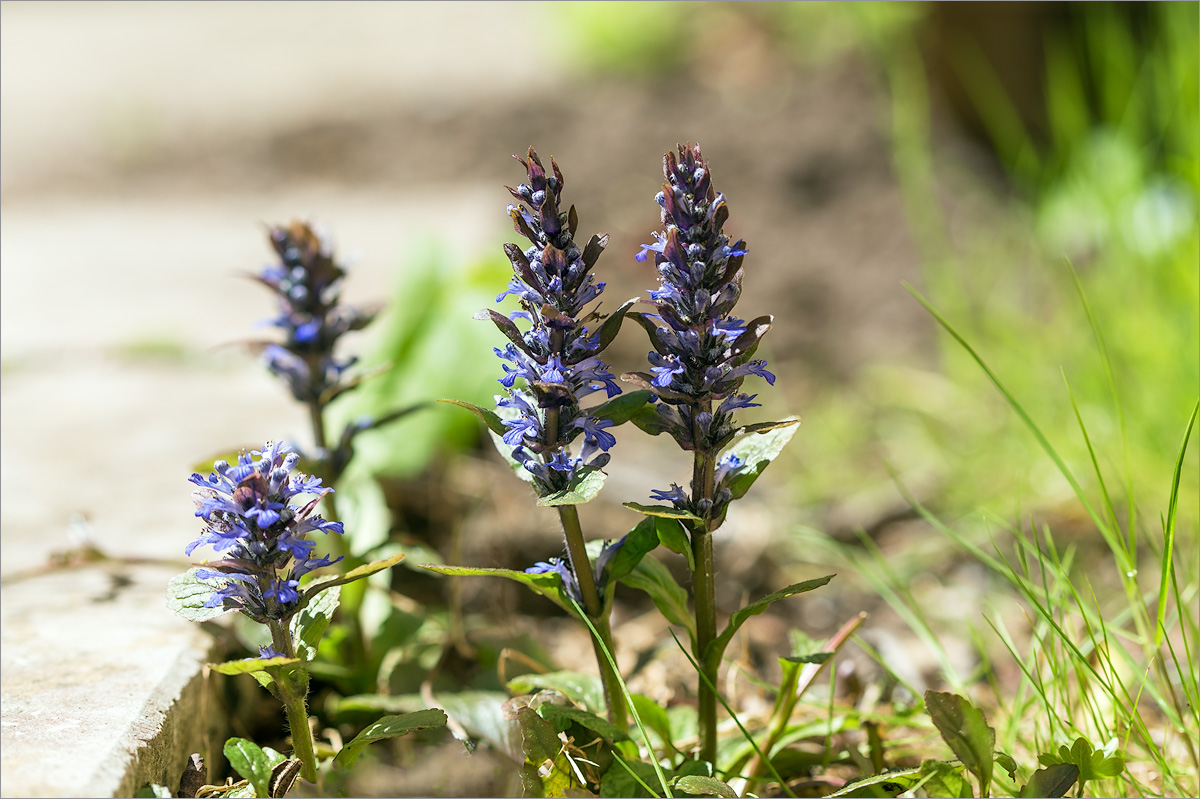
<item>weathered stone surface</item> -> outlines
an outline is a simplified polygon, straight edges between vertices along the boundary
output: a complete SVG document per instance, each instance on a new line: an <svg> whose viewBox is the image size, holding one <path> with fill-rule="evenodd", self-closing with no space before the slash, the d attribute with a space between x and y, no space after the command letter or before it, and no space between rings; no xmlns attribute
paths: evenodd
<svg viewBox="0 0 1200 799"><path fill-rule="evenodd" d="M106 563L51 572L7 582L0 590L0 700L3 710L0 732L0 776L4 796L130 796L151 780L174 788L190 751L204 751L202 700L206 689L202 665L210 659L214 639L199 626L177 618L166 608L165 585L174 570L159 566Z"/></svg>

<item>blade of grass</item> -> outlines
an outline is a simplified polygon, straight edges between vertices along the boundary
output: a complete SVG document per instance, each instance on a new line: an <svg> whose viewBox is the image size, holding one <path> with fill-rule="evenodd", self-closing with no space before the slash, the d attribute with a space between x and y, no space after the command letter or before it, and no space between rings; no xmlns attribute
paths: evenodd
<svg viewBox="0 0 1200 799"><path fill-rule="evenodd" d="M914 287L906 283L904 285L935 319L966 351L1006 400L1062 474L1113 552L1118 558L1118 565L1123 576L1133 572L1123 541L1115 537L1112 529L1095 509L1070 469L1042 431L1023 406L999 379L977 352L958 332Z"/></svg>
<svg viewBox="0 0 1200 799"><path fill-rule="evenodd" d="M703 671L700 666L679 640L674 631L669 629L673 638L693 667L715 695L717 699L729 714L759 757L763 761L773 777L778 781L783 791L792 799L797 798L775 767L763 754L757 743L741 722L737 715L725 700ZM717 764L713 764L715 770Z"/></svg>
<svg viewBox="0 0 1200 799"><path fill-rule="evenodd" d="M1125 494L1128 511L1127 549L1135 554L1137 550L1136 505L1134 492L1127 425L1123 405L1116 387L1112 365L1107 346L1080 279L1070 259L1064 259L1072 278L1095 339L1118 420L1121 438L1124 467Z"/></svg>
<svg viewBox="0 0 1200 799"><path fill-rule="evenodd" d="M1166 610L1170 576L1173 560L1179 487L1184 459L1200 407L1198 402L1192 410L1176 461L1172 480L1172 484L1164 533L1164 542L1157 613L1156 617L1155 648L1160 648L1164 632L1163 623Z"/></svg>
<svg viewBox="0 0 1200 799"><path fill-rule="evenodd" d="M655 799L661 799L660 795L647 785L632 769L616 751L613 751L612 754L617 763L623 767L637 783L651 795ZM650 755L653 757L653 753Z"/></svg>
<svg viewBox="0 0 1200 799"><path fill-rule="evenodd" d="M615 660L604 642L602 637L586 614L574 599L567 597L578 614L588 628L611 667L616 680L643 739L647 742L651 740L638 712ZM651 751L650 760L663 790L663 795L668 799L672 799L672 795L666 779L658 760Z"/></svg>

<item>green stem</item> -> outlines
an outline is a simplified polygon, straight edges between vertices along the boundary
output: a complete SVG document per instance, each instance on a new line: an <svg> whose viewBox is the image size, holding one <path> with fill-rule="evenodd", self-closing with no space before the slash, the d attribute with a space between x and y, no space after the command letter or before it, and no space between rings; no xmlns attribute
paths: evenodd
<svg viewBox="0 0 1200 799"><path fill-rule="evenodd" d="M366 588L366 581L358 585L351 584L344 589L340 597L339 614L347 629L347 639L350 650L350 663L365 666L368 662L366 640L360 621L360 610ZM308 403L314 444L327 458L331 457L324 417L324 407L318 399ZM345 573L362 564L361 559L352 556L346 534L329 536L335 556L342 558L342 568ZM330 492L322 500L322 516L329 521L340 521L334 493ZM331 488L337 477L330 468L322 476Z"/></svg>
<svg viewBox="0 0 1200 799"><path fill-rule="evenodd" d="M615 652L609 618L595 582L591 562L588 557L576 505L558 506L571 567L579 584L585 612L598 632L599 638L593 638L592 642L604 690L609 716L609 721L622 730L627 729L628 719L618 677L601 647L602 643L611 652Z"/></svg>
<svg viewBox="0 0 1200 799"><path fill-rule="evenodd" d="M692 524L691 542L694 559L693 586L694 611L697 631L694 655L706 678L699 680L697 689L698 701L698 724L700 739L700 758L715 765L717 752L717 699L714 687L717 683L720 658L708 658L708 649L716 636L715 575L712 536L709 520ZM693 439L697 446L694 455L692 487L692 498L694 507L701 500L712 501L715 495L715 458L711 450L699 448L702 437L698 424L694 424ZM711 400L693 409L693 419L703 412L711 413Z"/></svg>
<svg viewBox="0 0 1200 799"><path fill-rule="evenodd" d="M317 766L314 743L308 721L306 706L309 677L307 670L300 666L270 669L279 697L284 706L286 716L293 743L294 755L301 760L301 775L306 781L317 783ZM294 643L288 630L282 622L273 620L268 623L274 648L288 657L296 657Z"/></svg>
<svg viewBox="0 0 1200 799"><path fill-rule="evenodd" d="M717 698L712 687L716 685L720 659L706 657L707 650L716 636L715 588L712 537L699 523L692 533L692 547L695 564L693 579L694 608L697 634L694 655L708 680L699 680L698 691L698 721L700 737L700 759L715 764L717 747Z"/></svg>

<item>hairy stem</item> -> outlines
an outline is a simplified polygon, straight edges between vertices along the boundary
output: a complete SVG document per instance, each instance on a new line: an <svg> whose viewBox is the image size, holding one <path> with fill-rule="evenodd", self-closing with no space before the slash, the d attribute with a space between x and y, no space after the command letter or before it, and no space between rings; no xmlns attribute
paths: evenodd
<svg viewBox="0 0 1200 799"><path fill-rule="evenodd" d="M283 704L293 743L294 755L302 762L301 775L305 780L315 783L317 779L317 766L314 743L308 721L306 705L309 677L307 670L302 667L283 667L270 670L279 698ZM296 657L294 643L287 627L280 621L273 620L267 623L272 636L272 646L287 657Z"/></svg>
<svg viewBox="0 0 1200 799"><path fill-rule="evenodd" d="M715 575L712 536L708 521L694 523L691 532L691 543L694 557L693 588L694 607L697 635L694 655L708 680L700 679L698 683L698 722L700 737L700 759L716 764L717 746L717 699L714 688L718 678L719 660L707 657L708 647L716 637ZM703 500L713 501L715 494L715 454L706 448L701 448L702 435L698 423L693 422L693 439L697 447L694 453L692 488L693 507ZM711 414L711 400L694 408L693 420L705 412Z"/></svg>
<svg viewBox="0 0 1200 799"><path fill-rule="evenodd" d="M607 647L615 663L615 652L609 619L595 582L591 563L588 557L576 505L565 505L558 508L572 570L578 581L585 611L599 633L599 640L593 638L593 646L604 690L610 721L620 729L625 730L628 724L626 706L618 678L602 647Z"/></svg>

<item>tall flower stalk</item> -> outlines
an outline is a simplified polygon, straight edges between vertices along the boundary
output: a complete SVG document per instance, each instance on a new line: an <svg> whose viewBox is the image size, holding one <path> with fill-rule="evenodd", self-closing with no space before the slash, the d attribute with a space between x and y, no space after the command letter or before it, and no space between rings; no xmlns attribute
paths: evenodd
<svg viewBox="0 0 1200 799"><path fill-rule="evenodd" d="M350 440L358 430L378 423L361 423L350 426L335 445L330 441L325 424L324 411L334 399L358 382L342 380L346 371L357 361L356 357L338 358L334 351L344 333L363 328L372 321L373 315L342 304L339 299L347 270L335 260L329 240L306 222L293 222L286 226L271 226L268 230L269 241L280 262L267 266L255 278L276 293L280 315L268 321L284 332L284 342L267 344L263 353L264 361L271 372L285 381L294 397L308 408L317 461L321 463L324 476L332 483L340 475L350 456Z"/></svg>
<svg viewBox="0 0 1200 799"><path fill-rule="evenodd" d="M528 246L504 245L514 272L508 288L497 297L497 303L514 294L522 308L508 316L489 309L480 315L494 322L510 341L504 348L496 348L506 374L499 381L508 391L496 401L507 413L500 442L536 489L542 504L556 506L564 534L567 558L536 565L530 572L556 571L563 579L563 591L581 606L599 632L601 640L594 642L611 721L624 729L627 717L618 679L600 647L613 651L604 581L604 566L620 544L607 547L594 566L589 560L576 504L590 499L604 474L598 470L608 463L615 438L608 430L615 423L596 408L581 407L581 400L601 391L610 400L621 391L600 355L615 336L631 300L606 318L592 305L606 285L596 280L591 270L607 243L607 235L594 235L582 249L573 240L579 222L575 209L561 210L562 175L553 158L549 174L531 146L526 159L518 159L527 172L527 182L509 190L518 203L508 206L516 231L528 241ZM523 331L515 324L518 319L528 324Z"/></svg>
<svg viewBox="0 0 1200 799"><path fill-rule="evenodd" d="M654 312L628 314L647 330L653 349L649 354L650 371L626 374L624 378L653 392L658 399L654 432L669 432L683 450L693 452L693 474L688 490L674 484L650 495L686 512L694 565L693 586L696 627L695 654L706 675L698 684L701 759L716 761L716 685L719 657L711 657L711 646L717 637L712 533L721 525L734 494L731 487L746 464L734 453L718 460L718 454L738 433L733 412L756 405L755 396L739 392L745 378L754 375L775 383L764 362L751 357L772 322L768 315L747 323L731 315L741 293L744 241L733 242L721 231L729 213L724 195L714 190L709 167L698 146L687 145L664 155L665 183L656 197L665 229L637 255L640 262L652 254L660 286L649 293Z"/></svg>
<svg viewBox="0 0 1200 799"><path fill-rule="evenodd" d="M316 545L307 535L313 532L343 534L342 525L313 514L319 502L332 491L318 479L293 471L300 457L283 444L268 442L260 451L242 454L236 464L218 461L207 478L195 472L190 478L197 515L207 523L203 534L188 545L184 553L191 555L198 547L209 546L223 556L194 570L195 579L212 587L212 593L199 607L238 611L267 627L272 643L260 649L261 659L298 659L297 645L289 621L308 602L300 588L300 579L314 570L337 562L340 558L312 557ZM309 676L303 667L276 673L272 684L285 709L297 758L301 761L303 778L316 782L316 760L305 706ZM313 497L304 503L296 500L301 494Z"/></svg>

